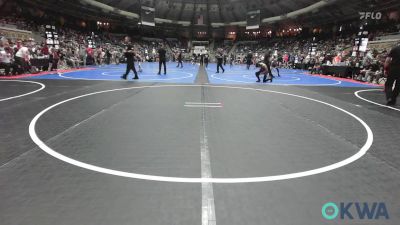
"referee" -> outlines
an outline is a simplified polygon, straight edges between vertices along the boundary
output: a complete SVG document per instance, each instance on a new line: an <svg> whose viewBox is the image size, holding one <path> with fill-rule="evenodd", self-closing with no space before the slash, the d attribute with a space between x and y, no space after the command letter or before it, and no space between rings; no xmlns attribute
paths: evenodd
<svg viewBox="0 0 400 225"><path fill-rule="evenodd" d="M246 58L247 70L249 70L252 63L253 57L253 55L251 51L247 54Z"/></svg>
<svg viewBox="0 0 400 225"><path fill-rule="evenodd" d="M178 65L176 67L178 68L180 65L180 68L183 68L183 64L182 59L183 61L182 51L179 51L178 54L177 58L178 60Z"/></svg>
<svg viewBox="0 0 400 225"><path fill-rule="evenodd" d="M225 71L225 69L223 67L223 61L224 57L223 50L220 49L217 54L216 56L217 62L217 73L219 73L219 69L221 68L222 69L222 73L226 72Z"/></svg>
<svg viewBox="0 0 400 225"><path fill-rule="evenodd" d="M164 74L165 76L167 72L166 67L166 51L163 46L162 44L159 50L158 49L159 61L159 70L158 75L162 74L161 73L162 64L164 67Z"/></svg>
<svg viewBox="0 0 400 225"><path fill-rule="evenodd" d="M400 90L400 45L397 45L399 46L393 48L390 52L385 62L385 75L387 75L387 80L385 84L385 90L386 94L387 104L391 106L396 104L396 100L399 94ZM393 86L394 82L395 84L394 89Z"/></svg>
<svg viewBox="0 0 400 225"><path fill-rule="evenodd" d="M126 72L121 78L126 80L128 75L131 69L134 73L135 77L132 79L139 79L137 72L135 68L135 63L134 65L135 58L135 54L133 50L131 45L128 45L126 52L125 51L125 56L127 60L127 65Z"/></svg>

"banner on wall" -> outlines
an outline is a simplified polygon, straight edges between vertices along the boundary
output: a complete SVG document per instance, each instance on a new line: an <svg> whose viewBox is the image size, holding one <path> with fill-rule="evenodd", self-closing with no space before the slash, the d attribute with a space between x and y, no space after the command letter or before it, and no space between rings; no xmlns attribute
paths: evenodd
<svg viewBox="0 0 400 225"><path fill-rule="evenodd" d="M197 54L205 54L206 52L206 47L204 46L195 46L194 49L194 53Z"/></svg>
<svg viewBox="0 0 400 225"><path fill-rule="evenodd" d="M260 25L260 10L256 10L258 11L251 11L247 13L247 24L246 29L248 30L255 29L259 29Z"/></svg>
<svg viewBox="0 0 400 225"><path fill-rule="evenodd" d="M155 8L148 7L146 6L142 6L141 9L141 22L143 25L150 26L155 26Z"/></svg>

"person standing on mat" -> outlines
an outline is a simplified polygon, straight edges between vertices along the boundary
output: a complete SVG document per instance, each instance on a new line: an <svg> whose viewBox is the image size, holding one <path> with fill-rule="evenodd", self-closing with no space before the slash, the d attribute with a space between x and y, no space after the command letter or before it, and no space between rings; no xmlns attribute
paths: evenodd
<svg viewBox="0 0 400 225"><path fill-rule="evenodd" d="M162 64L164 67L164 74L165 76L167 72L166 65L166 51L163 46L162 44L159 50L158 49L159 61L159 70L158 75L162 74L161 73Z"/></svg>
<svg viewBox="0 0 400 225"><path fill-rule="evenodd" d="M105 52L106 56L106 64L109 65L110 65L111 61L112 53L111 55L111 51L108 47L106 50L106 54Z"/></svg>
<svg viewBox="0 0 400 225"><path fill-rule="evenodd" d="M279 64L279 62L278 61L274 59L271 63L272 67L273 68L277 71L278 77L280 77Z"/></svg>
<svg viewBox="0 0 400 225"><path fill-rule="evenodd" d="M266 52L264 56L264 58L263 62L267 67L268 72L271 78L271 82L272 82L272 78L275 78L272 73L271 68L271 64L270 60L271 56L270 52Z"/></svg>
<svg viewBox="0 0 400 225"><path fill-rule="evenodd" d="M206 68L208 68L209 58L208 52L207 54L206 52L204 59L204 63Z"/></svg>
<svg viewBox="0 0 400 225"><path fill-rule="evenodd" d="M138 63L138 69L139 73L142 73L143 72L142 68L141 64L142 66L143 59L141 55L140 54L136 54L136 58Z"/></svg>
<svg viewBox="0 0 400 225"><path fill-rule="evenodd" d="M182 59L183 58L182 55L182 51L179 51L178 54L177 58L178 62L177 69L180 65L180 68L183 68L183 64Z"/></svg>
<svg viewBox="0 0 400 225"><path fill-rule="evenodd" d="M204 64L204 53L201 53L200 58L200 66L203 66Z"/></svg>
<svg viewBox="0 0 400 225"><path fill-rule="evenodd" d="M227 56L228 55L224 54L223 59L224 59L223 64L225 66L226 66L227 60Z"/></svg>
<svg viewBox="0 0 400 225"><path fill-rule="evenodd" d="M252 63L253 57L253 55L251 51L247 54L246 58L247 70L249 70Z"/></svg>
<svg viewBox="0 0 400 225"><path fill-rule="evenodd" d="M137 72L135 68L135 63L134 65L135 58L135 54L133 50L131 45L128 45L126 52L125 51L125 56L127 60L127 65L126 72L121 78L126 80L128 75L131 69L134 73L135 77L132 79L139 79Z"/></svg>
<svg viewBox="0 0 400 225"><path fill-rule="evenodd" d="M234 64L235 59L235 55L234 57L233 53L231 53L229 61L230 61L230 68L232 68Z"/></svg>
<svg viewBox="0 0 400 225"><path fill-rule="evenodd" d="M219 73L219 69L221 68L222 69L222 73L224 73L225 70L222 65L223 65L224 54L223 54L222 50L219 50L216 56L217 60L217 73Z"/></svg>
<svg viewBox="0 0 400 225"><path fill-rule="evenodd" d="M393 48L386 59L385 64L385 75L387 76L387 80L385 84L385 88L387 103L387 105L395 105L398 96L400 91L400 45L397 45L399 46ZM394 82L395 83L395 87L393 89L393 87Z"/></svg>

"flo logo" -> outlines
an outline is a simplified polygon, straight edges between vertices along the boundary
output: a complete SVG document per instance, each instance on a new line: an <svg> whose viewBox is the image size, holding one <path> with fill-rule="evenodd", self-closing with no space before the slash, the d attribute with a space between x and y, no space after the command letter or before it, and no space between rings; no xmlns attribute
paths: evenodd
<svg viewBox="0 0 400 225"><path fill-rule="evenodd" d="M366 19L380 20L382 17L382 13L380 12L359 12L360 16L360 18L361 20Z"/></svg>
<svg viewBox="0 0 400 225"><path fill-rule="evenodd" d="M350 202L346 203L342 202L338 205L332 202L328 202L322 206L322 211L321 209L322 217L328 220L333 220L337 218L344 220L348 219L349 220L359 219L360 220L378 220L382 219L387 220L389 219L389 214L386 207L385 203L379 202L368 203L364 202L363 203L355 202Z"/></svg>

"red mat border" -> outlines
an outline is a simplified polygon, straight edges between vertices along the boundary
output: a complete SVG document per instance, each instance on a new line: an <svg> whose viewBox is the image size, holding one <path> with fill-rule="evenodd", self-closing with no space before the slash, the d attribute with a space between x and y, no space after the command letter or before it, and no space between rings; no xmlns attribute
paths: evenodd
<svg viewBox="0 0 400 225"><path fill-rule="evenodd" d="M47 75L55 74L60 73L65 73L79 71L84 71L93 70L96 68L82 68L78 69L72 69L64 70L50 71L46 71L34 74L25 74L14 76L0 76L0 79L21 79L31 77Z"/></svg>
<svg viewBox="0 0 400 225"><path fill-rule="evenodd" d="M336 77L320 74L315 74L305 73L306 75L319 77L322 78L329 79L333 80L342 81L353 83L367 85L379 87L383 87L385 85L381 84L376 84L364 82L359 81L348 78L344 78Z"/></svg>

